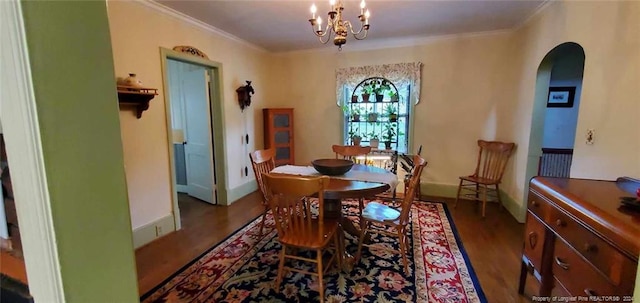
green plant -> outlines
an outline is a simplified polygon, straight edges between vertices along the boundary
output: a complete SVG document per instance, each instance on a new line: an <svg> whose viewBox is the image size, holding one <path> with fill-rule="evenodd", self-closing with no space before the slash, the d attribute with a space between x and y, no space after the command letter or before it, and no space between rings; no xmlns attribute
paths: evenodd
<svg viewBox="0 0 640 303"><path fill-rule="evenodd" d="M358 106L351 108L351 114L354 115L361 115L361 108Z"/></svg>
<svg viewBox="0 0 640 303"><path fill-rule="evenodd" d="M384 111L387 116L393 115L397 115L397 111L396 107L391 104L387 104L384 108Z"/></svg>
<svg viewBox="0 0 640 303"><path fill-rule="evenodd" d="M374 131L372 131L367 134L367 135L370 140L379 140L379 134Z"/></svg>
<svg viewBox="0 0 640 303"><path fill-rule="evenodd" d="M395 123L387 123L389 124L385 124L384 129L382 136L383 141L389 142L394 140L394 139L397 134L395 126Z"/></svg>

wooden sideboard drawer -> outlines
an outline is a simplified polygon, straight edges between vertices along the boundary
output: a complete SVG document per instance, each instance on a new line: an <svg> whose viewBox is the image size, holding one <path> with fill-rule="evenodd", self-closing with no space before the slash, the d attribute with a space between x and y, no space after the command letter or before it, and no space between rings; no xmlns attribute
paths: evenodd
<svg viewBox="0 0 640 303"><path fill-rule="evenodd" d="M631 260L626 257L618 250L586 228L563 211L555 207L550 205L549 209L549 214L545 221L558 236L562 238L576 251L591 263L614 283L619 286L622 281L621 273L624 266L633 266Z"/></svg>
<svg viewBox="0 0 640 303"><path fill-rule="evenodd" d="M600 273L587 262L566 243L561 238L556 238L553 256L552 272L558 281L562 281L562 284L568 292L575 296L581 295L594 296L611 295L618 294L614 285L612 285L608 279Z"/></svg>
<svg viewBox="0 0 640 303"><path fill-rule="evenodd" d="M539 273L541 273L543 251L545 239L545 231L546 229L539 219L530 212L527 212L527 215L525 228L524 254L531 264L530 265Z"/></svg>
<svg viewBox="0 0 640 303"><path fill-rule="evenodd" d="M551 206L548 201L539 194L533 191L529 191L528 198L528 210L540 218L543 219L547 217L549 211L548 210Z"/></svg>

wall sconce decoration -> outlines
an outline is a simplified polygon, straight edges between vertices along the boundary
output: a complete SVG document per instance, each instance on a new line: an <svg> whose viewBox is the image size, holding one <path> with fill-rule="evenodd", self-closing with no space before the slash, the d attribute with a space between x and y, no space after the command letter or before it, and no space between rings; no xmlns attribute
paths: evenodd
<svg viewBox="0 0 640 303"><path fill-rule="evenodd" d="M247 85L243 86L240 86L236 91L238 95L238 100L240 107L242 111L247 107L249 107L251 103L251 94L252 94L256 93L251 85L251 81L246 81Z"/></svg>

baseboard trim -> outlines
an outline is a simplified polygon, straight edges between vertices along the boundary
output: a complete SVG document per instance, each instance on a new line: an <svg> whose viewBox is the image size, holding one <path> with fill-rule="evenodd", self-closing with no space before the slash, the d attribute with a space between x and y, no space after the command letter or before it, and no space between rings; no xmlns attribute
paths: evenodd
<svg viewBox="0 0 640 303"><path fill-rule="evenodd" d="M451 198L456 198L457 194L458 185L449 184L429 183L421 183L420 190L421 188L421 195L428 196L442 197ZM514 218L520 223L525 223L525 217L521 210L522 204L501 189L500 192L502 201L505 207Z"/></svg>
<svg viewBox="0 0 640 303"><path fill-rule="evenodd" d="M225 204L220 204L223 205L230 205L241 198L257 190L258 189L257 182L254 180L251 181L246 183L228 191L228 196L227 203Z"/></svg>
<svg viewBox="0 0 640 303"><path fill-rule="evenodd" d="M154 221L137 228L133 230L133 240L134 248L136 249L142 246L151 242L156 239L165 235L171 232L175 231L174 216L171 214Z"/></svg>

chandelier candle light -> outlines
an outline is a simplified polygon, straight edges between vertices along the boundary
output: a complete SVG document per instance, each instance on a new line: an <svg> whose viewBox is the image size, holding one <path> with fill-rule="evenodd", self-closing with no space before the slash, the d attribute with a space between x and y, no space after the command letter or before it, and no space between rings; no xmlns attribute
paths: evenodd
<svg viewBox="0 0 640 303"><path fill-rule="evenodd" d="M369 23L370 11L365 9L366 4L364 0L360 4L360 15L358 16L361 26L358 31L354 31L353 26L348 20L343 20L342 15L344 8L341 0L330 0L330 5L331 9L328 13L328 20L325 30L322 29L322 18L316 15L317 8L313 3L311 9L312 17L309 21L315 34L324 45L330 40L333 31L335 35L333 39L334 44L341 50L341 46L346 43L346 39L349 32L350 32L356 40L362 40L366 38L370 27ZM326 40L322 39L327 36Z"/></svg>

